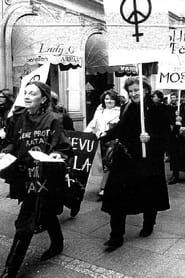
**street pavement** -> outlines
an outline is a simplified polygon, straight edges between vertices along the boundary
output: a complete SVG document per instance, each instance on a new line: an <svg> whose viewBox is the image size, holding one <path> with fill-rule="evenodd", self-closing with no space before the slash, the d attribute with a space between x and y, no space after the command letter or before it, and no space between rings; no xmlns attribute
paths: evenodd
<svg viewBox="0 0 185 278"><path fill-rule="evenodd" d="M167 211L158 213L157 224L152 235L147 238L139 238L139 232L142 226L142 215L128 216L127 220L125 240L123 246L110 253L105 252L103 243L108 239L110 230L109 225L109 216L101 211L101 201L98 201L97 194L98 190L95 178L93 183L88 185L85 197L82 203L80 212L76 218L71 218L69 209L65 208L64 212L59 217L65 240L65 246L62 254L45 262L40 262L40 256L49 246L49 239L46 231L34 236L18 277L35 278L86 278L90 277L99 278L185 278L185 173L181 173L181 182L177 184L168 186L169 190L171 209ZM14 221L18 212L19 208L16 200L11 200L7 198L8 190L8 186L0 179L0 217L1 221L0 230L0 269L1 273L12 241L14 233ZM166 162L166 174L168 180L170 175L169 168L169 164Z"/></svg>

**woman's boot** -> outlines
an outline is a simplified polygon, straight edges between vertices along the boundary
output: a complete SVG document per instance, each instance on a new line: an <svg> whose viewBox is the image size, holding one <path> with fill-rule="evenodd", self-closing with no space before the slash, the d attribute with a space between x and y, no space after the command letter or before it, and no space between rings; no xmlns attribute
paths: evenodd
<svg viewBox="0 0 185 278"><path fill-rule="evenodd" d="M6 261L4 273L0 276L2 278L15 278L20 267L23 261L28 248L31 240L31 237L28 237L24 239L19 239L16 235L13 242L13 243Z"/></svg>
<svg viewBox="0 0 185 278"><path fill-rule="evenodd" d="M48 250L45 251L41 257L41 259L42 261L47 260L61 253L63 249L63 235L61 230L59 221L56 215L54 215L50 220L48 225L47 223L47 229L51 242L51 244Z"/></svg>

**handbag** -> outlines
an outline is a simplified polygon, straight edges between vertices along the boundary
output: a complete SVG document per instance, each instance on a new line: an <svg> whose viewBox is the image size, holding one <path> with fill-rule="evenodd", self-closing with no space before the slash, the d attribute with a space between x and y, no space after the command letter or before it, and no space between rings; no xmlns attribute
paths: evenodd
<svg viewBox="0 0 185 278"><path fill-rule="evenodd" d="M70 172L66 174L65 180L64 193L63 200L63 204L67 207L71 209L80 205L81 201L82 202L85 191L85 187L80 181L79 182L75 176L74 178L71 172Z"/></svg>
<svg viewBox="0 0 185 278"><path fill-rule="evenodd" d="M114 162L114 160L118 154L120 158L121 157L127 160L131 160L132 158L132 157L127 148L124 144L119 141L119 139L114 139L116 140L113 140L109 143L109 147L108 147L105 155L103 159L103 162L105 166L109 169L111 168Z"/></svg>
<svg viewBox="0 0 185 278"><path fill-rule="evenodd" d="M103 159L103 162L105 166L109 169L110 169L113 163L114 159L118 154L127 159L131 160L132 158L129 152L127 146L122 143L118 140L120 139L116 139L109 142L109 144L108 149L107 147L106 153ZM128 101L125 105L122 112L120 117L123 119L130 105L130 101Z"/></svg>

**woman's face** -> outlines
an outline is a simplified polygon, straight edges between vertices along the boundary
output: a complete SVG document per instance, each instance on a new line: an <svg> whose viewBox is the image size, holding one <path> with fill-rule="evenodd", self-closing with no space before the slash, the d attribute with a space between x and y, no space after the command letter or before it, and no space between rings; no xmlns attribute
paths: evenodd
<svg viewBox="0 0 185 278"><path fill-rule="evenodd" d="M158 94L154 94L152 97L153 102L156 103L156 104L161 102L160 98L156 95Z"/></svg>
<svg viewBox="0 0 185 278"><path fill-rule="evenodd" d="M139 84L135 83L129 86L128 87L128 93L131 100L135 103L140 103L140 93ZM143 97L145 97L146 91L147 90L143 88Z"/></svg>
<svg viewBox="0 0 185 278"><path fill-rule="evenodd" d="M116 101L115 100L111 98L109 94L108 93L105 97L104 101L105 103L105 108L109 109L113 108L116 104Z"/></svg>
<svg viewBox="0 0 185 278"><path fill-rule="evenodd" d="M46 96L42 96L40 89L34 84L29 84L31 85L26 86L24 93L24 98L25 106L32 114L35 113L46 100Z"/></svg>
<svg viewBox="0 0 185 278"><path fill-rule="evenodd" d="M6 102L6 98L1 92L0 94L0 106L4 105Z"/></svg>

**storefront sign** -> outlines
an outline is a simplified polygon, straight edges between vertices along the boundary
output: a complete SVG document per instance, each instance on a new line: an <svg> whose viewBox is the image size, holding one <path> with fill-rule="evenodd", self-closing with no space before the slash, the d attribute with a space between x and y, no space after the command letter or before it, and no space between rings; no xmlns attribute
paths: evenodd
<svg viewBox="0 0 185 278"><path fill-rule="evenodd" d="M71 64L73 65L77 65L81 66L82 64L82 58L79 56L75 56L75 51L72 46L67 46L67 47L62 44L60 44L56 43L55 45L47 42L40 42L42 43L38 43L38 49L30 56L25 57L26 61L24 61L28 64L42 64L48 61L52 63L57 64L61 63L65 65Z"/></svg>
<svg viewBox="0 0 185 278"><path fill-rule="evenodd" d="M14 28L12 37L13 53L13 67L22 66L26 64L31 65L38 65L43 64L47 62L54 64L59 64L77 66L82 66L82 54L80 50L80 29L76 27L67 27L64 25L57 25L50 19L47 24L42 24L41 18L37 18L32 24L28 25L24 19L20 19L17 24ZM30 22L34 20L30 17Z"/></svg>

